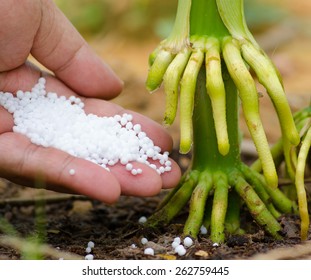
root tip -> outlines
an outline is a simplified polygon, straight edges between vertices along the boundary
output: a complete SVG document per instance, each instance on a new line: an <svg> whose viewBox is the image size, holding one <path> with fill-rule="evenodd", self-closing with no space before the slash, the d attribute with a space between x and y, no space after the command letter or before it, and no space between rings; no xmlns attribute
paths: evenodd
<svg viewBox="0 0 311 280"><path fill-rule="evenodd" d="M181 154L186 154L190 152L191 148L191 143L181 143L180 146L180 150L179 150Z"/></svg>
<svg viewBox="0 0 311 280"><path fill-rule="evenodd" d="M223 142L225 143L219 143L218 148L220 154L224 156L225 156L229 153L230 147L229 143L227 142Z"/></svg>

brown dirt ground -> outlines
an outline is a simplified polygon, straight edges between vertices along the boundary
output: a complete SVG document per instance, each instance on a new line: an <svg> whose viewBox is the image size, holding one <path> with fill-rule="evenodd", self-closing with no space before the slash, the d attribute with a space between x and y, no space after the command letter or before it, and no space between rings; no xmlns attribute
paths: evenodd
<svg viewBox="0 0 311 280"><path fill-rule="evenodd" d="M170 245L174 238L182 233L182 224L186 216L186 208L170 226L153 231L146 230L139 225L138 220L141 216L151 216L164 195L164 192L158 196L150 198L122 197L119 202L111 207L85 198L59 195L52 192L45 192L47 199L45 210L47 219L46 229L47 243L52 247L84 257L85 249L89 240L95 241L94 255L96 259L169 259L176 258ZM301 0L299 6L288 0L282 2L293 15L293 24L280 24L272 27L263 34L259 34L257 39L275 62L284 78L284 84L293 112L307 105L310 100L311 84L310 80L311 60L310 11L310 0ZM164 105L164 95L162 89L151 95L146 92L144 83L148 69L147 58L158 42L151 37L139 42L113 34L108 34L105 39L95 38L90 43L97 53L105 59L125 82L124 92L114 101L123 106L140 112L161 123ZM285 235L283 240L275 241L259 229L248 214L242 216L242 227L247 228L249 233L241 236L229 236L226 243L218 247L214 247L207 235L200 235L184 257L176 257L186 259L261 259L304 259L311 258L311 245L308 240L301 246L299 235L299 218L294 215L285 216L280 219ZM35 199L38 195L36 190L15 185L4 180L0 180L0 212L17 230L24 238L35 231ZM280 135L277 119L268 96L261 98L261 113L269 141L274 142ZM20 251L1 244L0 249L0 259L20 259ZM154 257L144 255L140 239L144 235L151 242L147 245L155 248L156 253ZM175 141L175 151L178 146L178 119L169 130ZM187 166L189 159L179 156L176 151L174 156L183 168ZM248 134L242 117L241 126L247 140ZM131 248L132 243L137 244L137 248Z"/></svg>
<svg viewBox="0 0 311 280"><path fill-rule="evenodd" d="M83 258L86 254L85 250L90 239L96 243L93 252L95 259L114 259L118 260L133 259L211 259L215 260L254 259L311 259L311 243L307 241L301 244L299 233L299 217L295 215L286 215L279 219L282 229L283 239L276 241L261 230L245 210L241 216L241 227L246 230L248 234L227 236L227 242L215 247L207 235L200 234L192 247L187 250L187 254L179 258L172 249L171 244L174 238L182 233L183 224L187 216L187 208L177 216L168 227L154 229L144 228L138 221L141 216L150 217L164 196L166 192L150 198L122 197L116 205L110 206L84 197L56 194L49 191L42 193L37 190L22 187L2 180L0 191L0 215L5 217L15 228L23 240L36 232L38 228L35 225L37 198L46 198L45 211L45 222L46 242L58 253L46 254L46 259L70 258ZM0 239L0 259L21 259L20 247L17 243L7 247L5 241ZM144 256L144 250L147 246L155 249L155 256ZM146 245L142 245L140 241L142 237L146 237L149 241ZM132 244L136 244L137 248L132 248ZM67 253L74 254L66 257Z"/></svg>

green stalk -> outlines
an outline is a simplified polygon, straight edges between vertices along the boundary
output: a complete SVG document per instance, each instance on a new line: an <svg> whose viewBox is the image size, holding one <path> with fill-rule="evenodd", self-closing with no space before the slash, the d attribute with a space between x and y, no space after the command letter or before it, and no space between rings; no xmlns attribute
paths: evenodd
<svg viewBox="0 0 311 280"><path fill-rule="evenodd" d="M241 38L248 39L255 46L257 46L257 43L250 32L245 21L243 0L216 0L219 12L223 21L225 25L228 29L233 37L237 39L243 39Z"/></svg>
<svg viewBox="0 0 311 280"><path fill-rule="evenodd" d="M178 5L175 22L171 33L168 38L164 41L162 42L162 46L173 51L173 53L176 53L184 49L184 48L188 48L190 44L189 39L189 21L191 6L191 0L178 0Z"/></svg>
<svg viewBox="0 0 311 280"><path fill-rule="evenodd" d="M195 108L193 118L193 148L192 169L202 171L206 168L212 171L232 169L234 167L240 165L240 147L239 138L238 115L238 103L236 87L224 67L223 72L224 82L226 93L226 108L228 132L230 147L229 152L224 156L218 151L218 144L214 121L213 120L213 111L210 99L206 92L205 81L205 72L203 68L198 77L195 104Z"/></svg>
<svg viewBox="0 0 311 280"><path fill-rule="evenodd" d="M191 12L190 17L190 36L194 35L197 36L205 36L214 37L220 39L230 34L223 22L219 14L217 5L215 0L192 0Z"/></svg>
<svg viewBox="0 0 311 280"><path fill-rule="evenodd" d="M150 55L149 60L150 67L148 75L146 82L146 87L148 91L152 92L156 90L161 84L166 71L176 54L182 50L190 48L189 35L189 19L191 7L191 0L178 0L178 8L177 12L174 26L172 31L169 37L161 43L160 47L158 48Z"/></svg>

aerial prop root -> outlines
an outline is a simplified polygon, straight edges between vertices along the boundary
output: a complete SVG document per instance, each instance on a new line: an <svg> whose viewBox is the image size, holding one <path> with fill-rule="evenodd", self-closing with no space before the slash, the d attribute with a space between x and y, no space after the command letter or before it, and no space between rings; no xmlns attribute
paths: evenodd
<svg viewBox="0 0 311 280"><path fill-rule="evenodd" d="M306 240L308 235L309 225L310 223L308 211L308 205L304 183L304 172L308 154L310 149L311 143L311 126L310 126L302 142L301 147L299 151L297 165L295 183L297 192L298 200L299 210L301 221L301 239Z"/></svg>
<svg viewBox="0 0 311 280"><path fill-rule="evenodd" d="M222 48L224 59L230 75L234 82L238 90L242 105L243 111L248 128L253 140L261 162L264 175L267 183L270 187L275 188L278 186L278 178L271 153L270 154L270 149L260 117L259 110L259 105L257 89L254 81L241 55L240 48L236 40L231 37L228 37L224 39Z"/></svg>
<svg viewBox="0 0 311 280"><path fill-rule="evenodd" d="M208 43L209 47L206 51L205 61L206 75L206 84L207 92L210 98L212 105L213 115L218 145L218 149L220 154L224 155L228 154L230 148L227 128L226 113L226 97L225 88L222 75L221 63L220 50L220 44L218 40L211 38L209 38L210 43Z"/></svg>
<svg viewBox="0 0 311 280"><path fill-rule="evenodd" d="M184 227L184 235L196 238L203 224L210 228L210 237L213 242L221 243L224 242L226 233L242 231L239 227L239 208L241 203L245 203L255 221L267 231L271 235L277 239L281 238L281 227L277 220L280 214L276 208L286 208L287 212L291 210L291 206L277 205L272 205L273 201L279 197L283 199L283 193L276 188L274 198L265 189L271 189L263 186L265 185L248 166L244 165L237 168L232 169L226 173L222 171L213 171L207 170L199 171L195 170L189 171L175 191L171 192L158 209L148 220L146 224L147 227L155 227L161 225L166 225L174 218L178 215L181 210L190 200L189 207L189 214ZM237 214L228 212L228 204L234 198L237 211ZM234 224L230 229L229 219ZM234 197L238 194L238 199ZM250 183L254 183L254 186Z"/></svg>

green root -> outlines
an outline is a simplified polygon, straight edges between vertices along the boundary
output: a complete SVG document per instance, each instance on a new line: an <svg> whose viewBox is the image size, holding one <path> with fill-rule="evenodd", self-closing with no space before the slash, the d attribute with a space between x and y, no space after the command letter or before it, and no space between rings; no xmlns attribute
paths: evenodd
<svg viewBox="0 0 311 280"><path fill-rule="evenodd" d="M304 177L307 159L309 153L311 142L311 105L294 114L295 125L301 136L302 142L300 147L296 147L290 144L289 140L283 139L279 140L271 149L271 153L276 166L279 167L282 162L285 162L285 166L288 178L296 185L296 193L298 200L298 204L301 221L301 239L306 241L310 222L309 218L307 197L304 185ZM251 166L253 171L262 172L262 166L258 159ZM297 208L293 210L297 213ZM277 203L278 199L273 200ZM288 212L283 209L283 212ZM271 193L273 197L273 193Z"/></svg>
<svg viewBox="0 0 311 280"><path fill-rule="evenodd" d="M232 148L225 157L218 150L217 135L214 122L210 116L213 110L210 97L206 94L205 79L205 71L199 72L196 90L196 106L194 112L194 146L192 163L189 169L183 177L178 187L174 189L162 203L158 210L149 218L146 227L165 226L171 222L189 202L189 214L184 227L184 234L196 238L202 225L209 228L211 241L219 243L225 242L226 234L235 234L244 232L240 225L240 205L245 204L250 213L259 226L276 239L281 239L281 227L277 220L282 213L290 213L294 211L296 205L284 195L279 189L269 187L262 175L241 162L239 146L239 137L236 129L238 124L237 107L238 102L235 87L231 79L226 80L225 86L227 105L231 107L227 112L229 138ZM210 149L204 149L207 142ZM228 118L229 111L232 116Z"/></svg>
<svg viewBox="0 0 311 280"><path fill-rule="evenodd" d="M308 231L310 222L309 217L308 210L308 206L306 197L306 193L304 185L304 172L308 154L310 149L311 143L311 128L310 126L302 142L298 157L296 176L295 182L297 193L299 208L300 215L301 219L301 239L306 240L308 235Z"/></svg>
<svg viewBox="0 0 311 280"><path fill-rule="evenodd" d="M258 179L252 170L248 167L244 165L233 169L227 173L220 171L212 172L207 170L199 171L190 171L186 179L180 187L160 209L148 219L147 227L165 226L175 217L187 203L190 199L189 210L189 215L184 227L184 235L196 238L202 225L209 227L211 241L218 243L223 243L227 234L234 234L244 232L240 227L239 217L241 204L245 204L255 221L268 233L273 237L277 239L281 239L281 227L277 220L280 215L280 211L285 209L288 211L292 210L293 204L280 192L278 194L283 202L276 205L272 204L273 199L265 192L257 192L250 182L256 182ZM244 173L247 173L247 179Z"/></svg>

